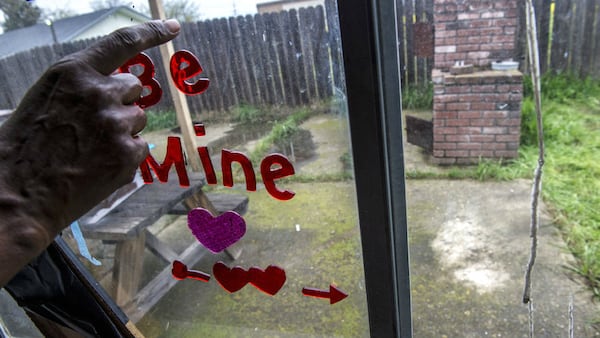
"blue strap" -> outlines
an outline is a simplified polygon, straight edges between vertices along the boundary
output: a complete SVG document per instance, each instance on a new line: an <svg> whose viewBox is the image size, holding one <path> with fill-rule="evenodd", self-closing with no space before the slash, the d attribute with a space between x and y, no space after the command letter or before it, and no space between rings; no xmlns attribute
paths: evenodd
<svg viewBox="0 0 600 338"><path fill-rule="evenodd" d="M99 267L102 263L98 260L96 258L92 257L89 251L84 238L81 230L78 221L74 221L71 225L71 230L76 241L79 250L81 255L87 259L93 264Z"/></svg>

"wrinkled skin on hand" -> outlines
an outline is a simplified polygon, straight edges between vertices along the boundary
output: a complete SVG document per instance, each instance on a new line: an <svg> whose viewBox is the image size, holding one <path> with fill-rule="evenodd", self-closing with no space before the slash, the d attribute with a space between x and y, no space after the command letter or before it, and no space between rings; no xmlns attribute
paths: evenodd
<svg viewBox="0 0 600 338"><path fill-rule="evenodd" d="M131 181L139 164L148 153L147 143L138 135L146 124L145 112L133 103L140 97L142 87L138 79L130 74L112 74L120 65L141 51L173 39L179 33L179 23L170 20L165 22L157 21L118 30L83 51L68 56L49 68L29 91L11 117L0 129L0 213L16 212L19 217L30 218L35 229L28 229L39 236L42 251L63 228L78 218L121 186ZM0 241L6 232L0 223Z"/></svg>

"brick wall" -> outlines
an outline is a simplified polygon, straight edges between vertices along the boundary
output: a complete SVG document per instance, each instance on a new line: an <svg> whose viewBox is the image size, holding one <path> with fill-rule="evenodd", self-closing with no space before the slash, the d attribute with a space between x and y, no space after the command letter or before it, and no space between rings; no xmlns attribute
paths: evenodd
<svg viewBox="0 0 600 338"><path fill-rule="evenodd" d="M517 0L434 0L435 46L434 68L446 71L457 61L463 61L467 64L471 64L477 67L484 67L489 68L490 62L514 58L518 21Z"/></svg>
<svg viewBox="0 0 600 338"><path fill-rule="evenodd" d="M436 164L468 164L477 163L480 158L516 158L518 154L520 131L520 113L522 97L522 74L517 71L483 71L465 75L453 75L434 69L432 78L434 83L433 144L433 159Z"/></svg>

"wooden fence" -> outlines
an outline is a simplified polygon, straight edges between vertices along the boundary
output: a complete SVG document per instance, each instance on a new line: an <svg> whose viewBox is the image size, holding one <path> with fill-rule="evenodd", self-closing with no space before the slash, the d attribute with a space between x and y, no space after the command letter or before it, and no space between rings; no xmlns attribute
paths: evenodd
<svg viewBox="0 0 600 338"><path fill-rule="evenodd" d="M206 113L217 114L239 104L296 106L331 97L335 92L344 92L343 65L336 5L334 0L326 0L326 8L319 7L286 12L214 20L183 24L182 33L174 42L176 49L188 49L198 57L204 69L203 75L211 80L209 90L202 95L187 97L192 114ZM541 59L543 71L569 72L582 76L600 77L600 0L560 0L554 5L551 0L534 0L538 17ZM433 0L396 0L398 7L398 27L402 85L405 87L429 83L433 61L433 56L420 56L418 42L422 45L424 28L433 23ZM81 49L90 44L91 40L42 47L0 60L0 109L11 109L16 106L26 91L47 67L63 56ZM163 71L158 49L148 51L157 66L157 78L164 88L170 79ZM524 58L526 52L523 17L515 58ZM172 105L169 91L165 90L161 101L155 108L168 110Z"/></svg>
<svg viewBox="0 0 600 338"><path fill-rule="evenodd" d="M194 115L206 112L213 114L225 111L239 104L297 106L330 98L337 88L344 92L343 65L336 5L334 0L326 0L326 8L319 7L250 16L242 16L183 24L180 36L174 40L175 50L186 49L197 55L204 70L201 76L210 78L210 87L204 94L187 97L190 110ZM89 46L94 40L88 40L41 47L0 60L0 109L10 109L15 107L28 89L46 68L62 57ZM170 77L164 73L158 48L146 51L156 65L156 79L166 89ZM158 109L169 109L172 105L169 91L164 90L162 100L154 107Z"/></svg>
<svg viewBox="0 0 600 338"><path fill-rule="evenodd" d="M596 78L600 77L600 0L557 0L553 2L548 0L534 0L538 22L538 35L540 46L540 55L542 71L567 72L583 77L590 76Z"/></svg>
<svg viewBox="0 0 600 338"><path fill-rule="evenodd" d="M552 71L557 73L566 72L582 77L590 76L596 78L600 78L600 0L534 0L538 26L538 34L542 72ZM419 24L433 24L433 0L396 0L398 9L398 27L400 58L400 62L402 69L402 83L404 87L414 85L425 84L430 82L433 63L433 56L420 56L417 51L418 39L422 38L418 33ZM515 58L524 61L527 54L526 37L525 33L524 0L518 0L520 15L520 27ZM525 61L520 64L526 65Z"/></svg>
<svg viewBox="0 0 600 338"><path fill-rule="evenodd" d="M427 84L431 79L431 70L433 66L433 53L429 56L420 56L417 50L416 46L420 37L415 28L421 23L425 23L433 25L433 4L434 0L396 0L397 4L399 48L402 86L407 87L411 85L418 85Z"/></svg>

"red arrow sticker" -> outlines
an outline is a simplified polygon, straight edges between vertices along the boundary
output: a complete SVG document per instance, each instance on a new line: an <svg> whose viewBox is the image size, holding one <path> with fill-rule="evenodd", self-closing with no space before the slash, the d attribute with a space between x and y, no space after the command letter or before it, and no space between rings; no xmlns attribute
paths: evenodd
<svg viewBox="0 0 600 338"><path fill-rule="evenodd" d="M320 298L329 299L332 305L346 298L348 294L337 288L335 285L331 284L328 290L322 290L313 288L309 288L305 287L302 290L302 294L305 296Z"/></svg>

